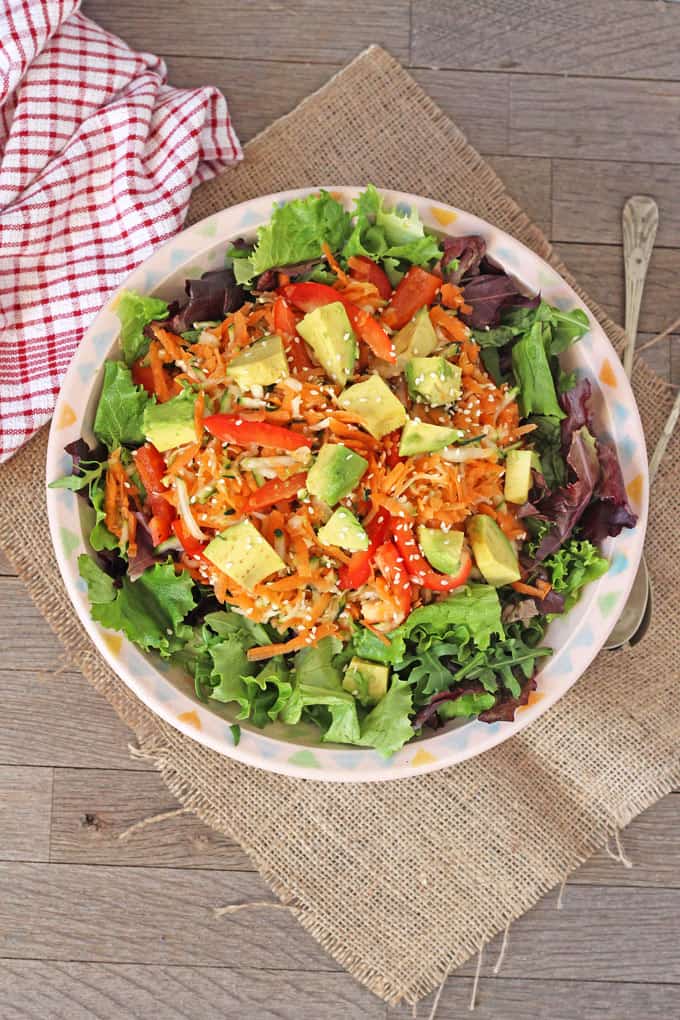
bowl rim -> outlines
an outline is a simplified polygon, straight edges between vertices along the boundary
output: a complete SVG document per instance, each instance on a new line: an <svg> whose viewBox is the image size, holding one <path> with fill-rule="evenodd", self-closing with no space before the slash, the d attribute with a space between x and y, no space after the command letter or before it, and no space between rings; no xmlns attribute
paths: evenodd
<svg viewBox="0 0 680 1020"><path fill-rule="evenodd" d="M543 691L539 700L524 707L513 722L486 724L473 720L455 728L455 733L474 726L485 728L475 740L450 749L438 757L432 753L443 732L412 742L390 759L382 759L372 750L336 745L298 744L267 736L265 731L241 728L249 739L234 745L225 716L221 716L221 730L201 725L202 710L216 718L218 712L177 691L174 701L151 697L135 671L121 654L121 646L135 648L125 637L103 629L92 620L73 568L73 550L70 554L60 534L64 504L60 493L69 491L47 489L48 520L55 554L68 595L82 625L112 670L157 716L199 743L248 765L292 777L337 782L387 781L431 772L474 757L510 738L546 712L580 679L602 647L614 622L591 637L591 646L581 648L580 661L574 675L558 689ZM177 271L188 272L198 255L184 250L191 242L204 241L203 252L224 245L241 233L249 233L269 219L273 206L324 189L350 202L363 187L351 185L320 185L257 196L212 214L169 239L127 276L108 298L85 332L61 385L50 429L46 462L46 481L63 475L64 465L64 409L74 385L90 396L93 388L78 376L79 363L120 293L129 288L155 293ZM454 233L458 219L487 237L491 236L533 263L545 275L556 278L574 305L584 308L591 321L591 333L598 346L602 345L615 387L635 437L639 480L638 525L627 534L629 551L616 589L619 612L631 589L643 549L648 513L648 475L644 435L635 398L610 339L587 305L553 267L523 243L492 223L450 204L409 193L379 188L379 192L393 203L431 208L435 222L426 224L443 234ZM148 277L148 268L166 259L168 271L146 288L133 280ZM606 574L589 585L588 606L593 605L604 580L610 576ZM229 215L243 227L220 232L219 221ZM112 351L114 340L103 353L97 353L95 376ZM561 645L545 662L554 663L567 645ZM152 668L166 685L170 685L155 661ZM290 752L287 758L277 757L281 744ZM604 407L610 412L609 395L603 390ZM82 551L90 552L81 530ZM171 253L187 256L173 263ZM322 763L312 766L308 752ZM505 265L521 282L522 274ZM403 761L405 748L412 758ZM177 712L177 702L187 711Z"/></svg>

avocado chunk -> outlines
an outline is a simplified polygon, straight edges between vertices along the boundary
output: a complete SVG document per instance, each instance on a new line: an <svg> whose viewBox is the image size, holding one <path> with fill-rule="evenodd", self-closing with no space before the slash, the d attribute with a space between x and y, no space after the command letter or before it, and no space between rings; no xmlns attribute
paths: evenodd
<svg viewBox="0 0 680 1020"><path fill-rule="evenodd" d="M413 456L429 452L434 452L460 440L464 437L464 432L458 429L408 420L402 431L399 449L399 456Z"/></svg>
<svg viewBox="0 0 680 1020"><path fill-rule="evenodd" d="M403 327L394 335L393 340L397 356L396 367L402 372L406 363L410 358L427 356L437 347L438 339L430 319L428 308L423 307L416 312L412 320Z"/></svg>
<svg viewBox="0 0 680 1020"><path fill-rule="evenodd" d="M344 689L355 695L362 705L376 704L386 694L390 667L353 656L346 669L342 682Z"/></svg>
<svg viewBox="0 0 680 1020"><path fill-rule="evenodd" d="M439 529L432 529L419 525L417 533L421 551L433 568L445 574L457 574L461 565L461 559L464 537L462 532L453 530L446 532Z"/></svg>
<svg viewBox="0 0 680 1020"><path fill-rule="evenodd" d="M518 559L513 547L496 522L490 517L483 513L470 518L467 529L467 533L472 547L474 558L478 567L488 584L497 587L512 583L520 579Z"/></svg>
<svg viewBox="0 0 680 1020"><path fill-rule="evenodd" d="M357 356L357 342L344 305L339 301L322 306L307 314L298 324L298 331L312 349L321 365L332 380L343 388L353 372Z"/></svg>
<svg viewBox="0 0 680 1020"><path fill-rule="evenodd" d="M352 450L341 444L326 444L321 449L307 476L307 488L310 493L328 504L333 506L353 490L368 467L368 462Z"/></svg>
<svg viewBox="0 0 680 1020"><path fill-rule="evenodd" d="M527 501L532 481L533 452L529 450L520 450L516 449L508 451L505 463L504 497L509 503L522 504Z"/></svg>
<svg viewBox="0 0 680 1020"><path fill-rule="evenodd" d="M227 367L227 376L233 379L242 390L248 390L255 386L268 386L280 381L289 375L289 368L281 338L277 335L270 335L254 343L230 361Z"/></svg>
<svg viewBox="0 0 680 1020"><path fill-rule="evenodd" d="M409 360L405 367L405 375L410 395L413 399L423 401L433 406L440 406L454 403L459 398L461 391L461 370L457 365L453 365L443 357L416 357Z"/></svg>
<svg viewBox="0 0 680 1020"><path fill-rule="evenodd" d="M286 564L250 521L242 520L215 537L206 547L203 555L222 571L244 588L250 590L268 576L285 568Z"/></svg>
<svg viewBox="0 0 680 1020"><path fill-rule="evenodd" d="M405 424L407 420L407 414L403 405L380 376L375 373L366 381L352 385L340 397L338 402L341 407L357 416L365 428L374 438L379 439Z"/></svg>
<svg viewBox="0 0 680 1020"><path fill-rule="evenodd" d="M327 522L317 532L320 542L325 545L336 546L349 552L364 551L369 548L369 538L361 523L352 512L344 507L338 507Z"/></svg>
<svg viewBox="0 0 680 1020"><path fill-rule="evenodd" d="M190 443L196 442L197 437L194 421L195 394L186 388L182 393L162 403L148 403L144 410L142 430L147 441L152 443L160 453Z"/></svg>

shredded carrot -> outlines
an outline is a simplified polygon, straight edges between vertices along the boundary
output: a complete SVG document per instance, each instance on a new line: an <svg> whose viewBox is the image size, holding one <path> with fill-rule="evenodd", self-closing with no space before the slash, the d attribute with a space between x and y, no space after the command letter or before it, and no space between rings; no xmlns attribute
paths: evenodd
<svg viewBox="0 0 680 1020"><path fill-rule="evenodd" d="M327 242L324 241L322 245L322 250L331 270L335 273L340 283L347 285L350 281L348 276L341 268L337 262Z"/></svg>
<svg viewBox="0 0 680 1020"><path fill-rule="evenodd" d="M511 586L516 592L542 600L548 592L545 589L530 585L520 581L515 581ZM548 586L548 591L550 590L550 586Z"/></svg>
<svg viewBox="0 0 680 1020"><path fill-rule="evenodd" d="M382 643L388 647L390 647L391 643L388 637L381 631L365 620L363 620L363 626L376 636Z"/></svg>
<svg viewBox="0 0 680 1020"><path fill-rule="evenodd" d="M182 346L180 337L158 325L152 324L151 329L154 335L166 352L172 361L182 360L185 356L185 352Z"/></svg>
<svg viewBox="0 0 680 1020"><path fill-rule="evenodd" d="M434 305L430 310L430 319L433 325L437 326L453 340L459 342L467 341L470 332L468 327L458 317L446 312L440 305Z"/></svg>
<svg viewBox="0 0 680 1020"><path fill-rule="evenodd" d="M326 636L336 633L337 627L323 624L307 632L304 631L289 641L282 643L271 644L252 648L248 650L247 657L249 661L259 661L279 655L282 655L315 645Z"/></svg>
<svg viewBox="0 0 680 1020"><path fill-rule="evenodd" d="M517 428L514 431L515 436L519 437L520 436L526 435L536 430L539 426L535 423L531 423L524 425Z"/></svg>
<svg viewBox="0 0 680 1020"><path fill-rule="evenodd" d="M454 284L448 283L444 283L440 289L440 293L442 304L446 307L454 309L459 309L464 303L462 290Z"/></svg>
<svg viewBox="0 0 680 1020"><path fill-rule="evenodd" d="M159 402L164 402L168 400L170 395L166 376L163 364L160 357L160 343L155 340L150 343L149 353L150 365L152 372L153 385L155 394Z"/></svg>
<svg viewBox="0 0 680 1020"><path fill-rule="evenodd" d="M186 447L186 449L176 456L171 465L168 466L167 473L170 475L178 475L182 469L186 466L195 458L199 451L199 445L195 443Z"/></svg>

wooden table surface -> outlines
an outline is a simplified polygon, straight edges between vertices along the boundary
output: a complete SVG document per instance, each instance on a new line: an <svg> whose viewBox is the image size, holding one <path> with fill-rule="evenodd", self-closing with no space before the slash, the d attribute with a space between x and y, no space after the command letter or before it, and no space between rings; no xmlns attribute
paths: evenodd
<svg viewBox="0 0 680 1020"><path fill-rule="evenodd" d="M153 770L128 756L129 733L106 704L70 666L7 562L0 559L0 1018L37 1020L98 1018L346 1020L411 1017L411 1008L390 1010L347 976L283 910L261 910L215 920L213 907L271 897L240 848L183 814L118 839L136 821L178 807ZM660 205L660 226L641 316L642 336L649 337L680 315L680 3L632 0L546 0L542 3L511 0L414 0L246 3L241 0L85 0L84 11L133 45L165 56L171 82L181 87L212 83L226 91L237 130L243 142L293 106L370 42L379 42L397 56L491 162L512 192L552 239L572 271L616 320L623 320L620 208L631 193L651 193ZM670 1019L680 1017L680 794L675 793L637 819L622 837L634 868L626 869L601 853L570 879L560 911L553 893L513 926L501 974L492 976L499 940L485 952L476 1015L482 1020ZM438 1020L466 1015L475 963L450 976L439 1005ZM663 375L680 383L680 347L674 337L649 350L649 361ZM419 1006L419 1017L429 1016L430 1001Z"/></svg>

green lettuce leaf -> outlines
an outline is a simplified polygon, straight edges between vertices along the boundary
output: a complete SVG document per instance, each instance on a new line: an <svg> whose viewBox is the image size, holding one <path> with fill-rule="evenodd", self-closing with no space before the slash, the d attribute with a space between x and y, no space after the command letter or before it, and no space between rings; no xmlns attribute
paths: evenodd
<svg viewBox="0 0 680 1020"><path fill-rule="evenodd" d="M494 694L483 692L468 692L451 701L442 701L438 709L437 714L442 720L446 720L459 717L467 717L477 715L486 710L490 709L497 702Z"/></svg>
<svg viewBox="0 0 680 1020"><path fill-rule="evenodd" d="M293 689L289 677L289 672L283 656L276 656L269 660L256 676L245 678L245 683L250 697L251 719L256 726L263 727L270 721L275 721L289 700Z"/></svg>
<svg viewBox="0 0 680 1020"><path fill-rule="evenodd" d="M609 568L609 562L590 541L572 539L555 553L544 560L543 565L549 572L550 580L554 590L565 597L564 612L568 612L577 602L584 587L589 583L605 574Z"/></svg>
<svg viewBox="0 0 680 1020"><path fill-rule="evenodd" d="M546 349L546 338L549 334L550 327L538 320L525 335L515 343L512 349L512 367L519 389L518 399L522 416L526 417L533 413L550 416L560 419L566 417L558 402L555 387Z"/></svg>
<svg viewBox="0 0 680 1020"><path fill-rule="evenodd" d="M587 314L582 310L577 308L569 312L564 312L549 305L551 313L549 321L551 325L551 340L549 346L548 353L553 356L557 356L565 350L589 331L590 326Z"/></svg>
<svg viewBox="0 0 680 1020"><path fill-rule="evenodd" d="M145 650L156 649L165 657L176 651L192 634L191 628L183 624L184 618L196 605L192 590L194 584L186 571L177 576L172 562L157 564L144 572L140 578L132 583L125 575L119 588L115 587L113 581L89 556L83 554L78 558L79 572L87 583L93 619L110 629L121 631L132 641Z"/></svg>
<svg viewBox="0 0 680 1020"><path fill-rule="evenodd" d="M561 431L560 420L554 416L532 415L529 419L530 423L534 424L538 427L531 435L531 441L540 457L542 473L550 490L560 488L566 484L567 472L565 459L562 454Z"/></svg>
<svg viewBox="0 0 680 1020"><path fill-rule="evenodd" d="M482 584L470 584L438 602L416 608L398 630L403 637L416 643L418 647L427 648L437 639L454 639L457 643L472 644L482 650L488 648L493 636L503 636L500 601L496 589L491 586Z"/></svg>
<svg viewBox="0 0 680 1020"><path fill-rule="evenodd" d="M402 260L414 264L425 265L440 258L442 252L439 242L434 236L425 233L423 224L415 210L405 213L395 209L388 210L384 208L383 200L373 185L369 185L355 201L355 224L342 252L344 259L357 255L367 256L375 260L389 260L390 271L396 269L395 260Z"/></svg>
<svg viewBox="0 0 680 1020"><path fill-rule="evenodd" d="M93 429L98 439L106 445L109 450L113 450L124 444L133 445L142 443L144 439L142 428L142 422L144 411L150 401L143 387L136 386L132 380L130 370L120 361L106 362L103 386L95 417Z"/></svg>
<svg viewBox="0 0 680 1020"><path fill-rule="evenodd" d="M150 341L144 334L144 327L153 321L163 320L168 317L169 311L167 303L160 299L141 295L131 291L126 291L121 294L115 306L115 313L121 322L120 339L124 360L129 365L147 353Z"/></svg>
<svg viewBox="0 0 680 1020"><path fill-rule="evenodd" d="M412 696L410 684L394 678L386 694L363 720L359 738L354 742L362 746L372 747L383 756L388 757L396 752L413 736L414 732L409 716L412 710Z"/></svg>
<svg viewBox="0 0 680 1020"><path fill-rule="evenodd" d="M103 478L90 487L90 499L95 512L95 523L90 533L89 540L90 544L95 551L111 550L119 546L118 538L110 532L105 523L104 498L104 489Z"/></svg>
<svg viewBox="0 0 680 1020"><path fill-rule="evenodd" d="M233 268L238 284L249 286L253 278L270 268L305 261L322 256L322 245L325 241L333 251L339 251L350 233L350 216L339 202L326 191L291 201L274 209L270 222L258 229L257 241L250 257L234 259Z"/></svg>
<svg viewBox="0 0 680 1020"><path fill-rule="evenodd" d="M300 721L304 709L316 710L322 705L327 711L322 713L317 711L310 713L322 730L322 740L326 742L357 743L360 733L356 701L353 695L342 687L342 671L332 660L341 649L341 643L337 638L329 637L320 641L318 645L299 651L295 657L295 677L292 693L280 712L280 721L293 725Z"/></svg>

